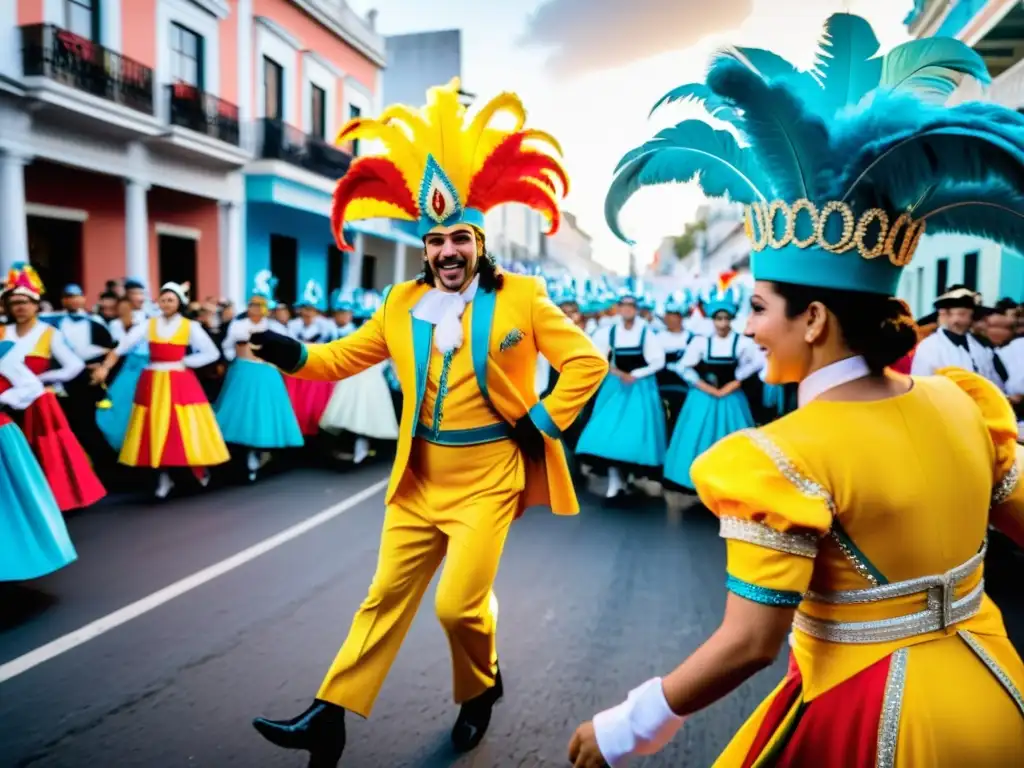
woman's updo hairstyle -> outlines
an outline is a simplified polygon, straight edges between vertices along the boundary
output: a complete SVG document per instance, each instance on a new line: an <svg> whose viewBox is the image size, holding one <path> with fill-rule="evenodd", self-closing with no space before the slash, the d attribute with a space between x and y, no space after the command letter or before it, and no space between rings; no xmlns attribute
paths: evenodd
<svg viewBox="0 0 1024 768"><path fill-rule="evenodd" d="M812 303L819 302L829 309L837 319L845 342L853 352L864 357L872 373L879 374L909 353L918 343L917 327L907 304L897 298L876 294L838 290L776 282L773 289L786 300L786 316L791 319L805 312Z"/></svg>

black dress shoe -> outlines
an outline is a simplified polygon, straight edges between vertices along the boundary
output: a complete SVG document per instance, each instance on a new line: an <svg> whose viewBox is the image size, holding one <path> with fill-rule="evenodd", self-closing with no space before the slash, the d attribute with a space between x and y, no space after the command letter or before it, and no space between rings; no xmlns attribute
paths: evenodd
<svg viewBox="0 0 1024 768"><path fill-rule="evenodd" d="M493 707L503 695L503 687L500 669L498 670L493 686L478 696L465 702L462 706L458 717L451 734L452 745L458 753L467 752L478 746L486 733L491 719Z"/></svg>
<svg viewBox="0 0 1024 768"><path fill-rule="evenodd" d="M288 720L271 720L264 718L253 719L253 725L260 734L271 743L286 749L305 750L310 752L309 768L335 768L342 755L346 741L344 709L333 704L316 699L304 713Z"/></svg>

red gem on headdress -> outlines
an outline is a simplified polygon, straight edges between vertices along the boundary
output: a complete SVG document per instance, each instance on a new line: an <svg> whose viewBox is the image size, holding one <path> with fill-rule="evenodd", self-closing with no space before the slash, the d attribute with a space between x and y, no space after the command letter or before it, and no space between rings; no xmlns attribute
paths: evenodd
<svg viewBox="0 0 1024 768"><path fill-rule="evenodd" d="M443 195L439 189L435 189L431 199L431 203L433 210L437 216L441 216L445 210L446 206L446 201Z"/></svg>

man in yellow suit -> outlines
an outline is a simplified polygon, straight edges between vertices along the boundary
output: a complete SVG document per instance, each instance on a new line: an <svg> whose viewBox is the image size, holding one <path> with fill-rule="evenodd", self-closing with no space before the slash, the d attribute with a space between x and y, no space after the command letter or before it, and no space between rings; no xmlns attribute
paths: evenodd
<svg viewBox="0 0 1024 768"><path fill-rule="evenodd" d="M336 766L345 746L344 710L367 717L436 568L445 560L436 596L436 612L449 638L453 667L454 700L462 706L451 737L456 750L469 751L482 740L502 689L495 642L497 604L492 588L510 524L527 506L548 505L558 515L579 512L560 436L599 386L609 366L590 340L551 302L537 278L502 273L487 254L483 229L485 211L503 203L521 203L545 214L553 233L559 224L558 195L568 184L560 162L542 148L560 149L547 133L524 129L525 113L517 96L504 93L482 107L471 121L458 101L459 80L428 91L428 104L421 109L392 105L377 119L355 119L342 130L338 142L359 139L381 141L384 153L356 159L335 190L332 226L340 247L345 248L344 224L354 219L388 217L417 222L425 245L422 277L393 286L375 315L354 334L326 345L305 345L271 332L252 335L255 353L293 376L319 380L343 379L391 357L405 395L397 453L388 489L377 571L346 639L310 708L292 720L254 720L256 730L277 746L310 751L310 767ZM538 353L562 373L554 390L539 402L533 384ZM512 130L494 127L494 117L503 114L514 122Z"/></svg>

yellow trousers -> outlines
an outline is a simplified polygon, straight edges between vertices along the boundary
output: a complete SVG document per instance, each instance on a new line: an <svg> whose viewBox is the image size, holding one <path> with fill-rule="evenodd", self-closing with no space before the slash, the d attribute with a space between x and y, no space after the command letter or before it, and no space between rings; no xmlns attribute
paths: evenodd
<svg viewBox="0 0 1024 768"><path fill-rule="evenodd" d="M351 628L316 696L367 718L429 584L441 561L445 563L436 593L435 610L449 640L453 666L453 691L456 704L473 698L493 685L497 661L495 637L498 606L492 590L509 527L514 519L525 482L525 470L518 446L507 440L477 446L453 447L436 445L417 439L413 443L408 470L385 513L377 568L367 595L354 617Z"/></svg>

